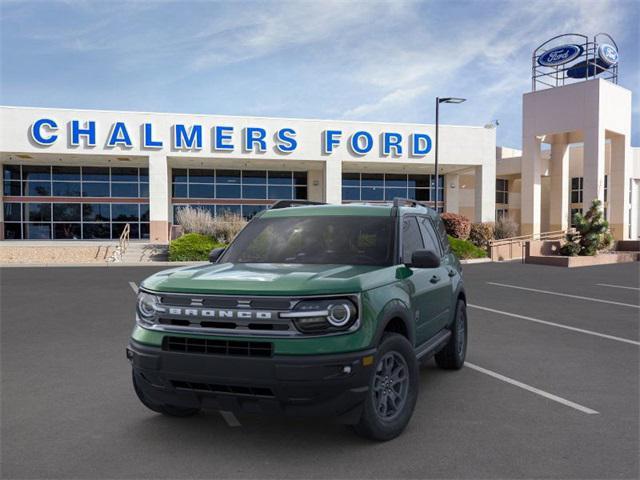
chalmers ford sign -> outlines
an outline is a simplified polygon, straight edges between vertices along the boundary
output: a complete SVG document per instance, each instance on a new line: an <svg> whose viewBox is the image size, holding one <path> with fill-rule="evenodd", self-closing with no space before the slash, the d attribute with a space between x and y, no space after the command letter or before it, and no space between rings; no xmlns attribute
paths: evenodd
<svg viewBox="0 0 640 480"><path fill-rule="evenodd" d="M175 151L199 151L210 149L217 152L233 152L239 150L243 152L261 153L271 150L278 154L284 155L296 152L299 146L296 129L287 126L271 131L259 126L250 126L239 129L229 125L206 126L199 124L173 124L169 131L160 131L152 122L135 125L122 121L115 121L105 126L91 120L85 121L73 120L65 124L52 118L38 118L29 127L30 140L42 148L53 145L60 141L61 130L66 129L68 144L72 147L95 147L99 141L107 148L129 149L134 147L134 134L139 132L139 148L146 150L157 150L169 148ZM417 132L403 135L397 132L383 132L377 136L366 130L359 130L345 135L342 129L326 129L321 132L322 154L331 155L343 142L353 154L359 156L377 153L384 156L397 156L405 154L416 157L421 157L429 154L432 148L432 139L428 134Z"/></svg>

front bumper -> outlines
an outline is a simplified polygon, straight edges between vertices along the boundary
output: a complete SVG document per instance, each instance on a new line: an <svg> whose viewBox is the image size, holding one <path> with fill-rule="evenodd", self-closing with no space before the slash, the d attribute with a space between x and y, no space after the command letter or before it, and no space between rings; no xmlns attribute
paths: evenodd
<svg viewBox="0 0 640 480"><path fill-rule="evenodd" d="M173 405L188 408L199 408L299 416L319 416L336 417L344 423L353 423L359 418L361 405L366 395L373 368L371 358L363 359L375 355L375 349L342 354L320 355L275 355L271 357L243 357L166 351L161 348L149 346L130 340L127 351L137 383L145 396L156 403Z"/></svg>

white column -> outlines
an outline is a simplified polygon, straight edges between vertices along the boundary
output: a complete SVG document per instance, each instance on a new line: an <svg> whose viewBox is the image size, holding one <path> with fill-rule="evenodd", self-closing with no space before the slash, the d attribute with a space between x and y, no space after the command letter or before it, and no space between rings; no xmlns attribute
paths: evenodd
<svg viewBox="0 0 640 480"><path fill-rule="evenodd" d="M475 222L486 222L495 221L495 196L496 180L495 159L488 161L485 164L475 167L475 183L474 200Z"/></svg>
<svg viewBox="0 0 640 480"><path fill-rule="evenodd" d="M455 173L445 174L445 212L455 213L459 213L459 175Z"/></svg>
<svg viewBox="0 0 640 480"><path fill-rule="evenodd" d="M332 204L342 204L342 163L339 159L331 158L325 161L324 166L324 202Z"/></svg>
<svg viewBox="0 0 640 480"><path fill-rule="evenodd" d="M567 134L560 134L555 136L551 149L550 172L550 220L549 231L565 230L568 228L569 202L569 151L567 138Z"/></svg>
<svg viewBox="0 0 640 480"><path fill-rule="evenodd" d="M149 191L150 213L150 243L168 243L169 239L169 219L170 197L170 187L168 161L166 155L161 153L149 155Z"/></svg>
<svg viewBox="0 0 640 480"><path fill-rule="evenodd" d="M608 190L609 220L611 232L616 240L629 239L630 182L632 162L632 153L628 135L616 135L612 138L611 147L610 172L608 182Z"/></svg>
<svg viewBox="0 0 640 480"><path fill-rule="evenodd" d="M521 235L527 235L540 233L541 209L541 183L542 165L540 152L541 142L539 138L533 135L523 137L523 153L521 165L522 186L521 203Z"/></svg>
<svg viewBox="0 0 640 480"><path fill-rule="evenodd" d="M605 130L597 126L584 131L583 176L583 211L586 212L590 207L593 200L598 198L602 203L604 199L605 152Z"/></svg>

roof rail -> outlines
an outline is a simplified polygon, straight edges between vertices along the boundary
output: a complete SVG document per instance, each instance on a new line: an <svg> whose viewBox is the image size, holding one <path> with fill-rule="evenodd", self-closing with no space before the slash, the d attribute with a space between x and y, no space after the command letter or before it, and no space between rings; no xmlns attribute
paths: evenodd
<svg viewBox="0 0 640 480"><path fill-rule="evenodd" d="M393 207L397 207L409 205L410 206L421 206L427 208L431 208L427 203L411 199L397 197L393 199Z"/></svg>
<svg viewBox="0 0 640 480"><path fill-rule="evenodd" d="M323 202L319 202L304 200L278 200L272 204L269 208L272 209L278 209L294 207L314 205L327 205Z"/></svg>

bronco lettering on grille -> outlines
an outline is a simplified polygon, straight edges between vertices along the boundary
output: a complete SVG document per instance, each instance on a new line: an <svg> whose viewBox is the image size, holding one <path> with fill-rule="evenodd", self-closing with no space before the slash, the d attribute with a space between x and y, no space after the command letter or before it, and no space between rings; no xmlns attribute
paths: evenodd
<svg viewBox="0 0 640 480"><path fill-rule="evenodd" d="M249 320L253 319L268 320L274 318L274 312L266 311L236 310L205 309L193 308L188 308L170 307L165 310L169 315L200 317L226 319L238 319ZM158 308L158 311L162 312L163 308Z"/></svg>

